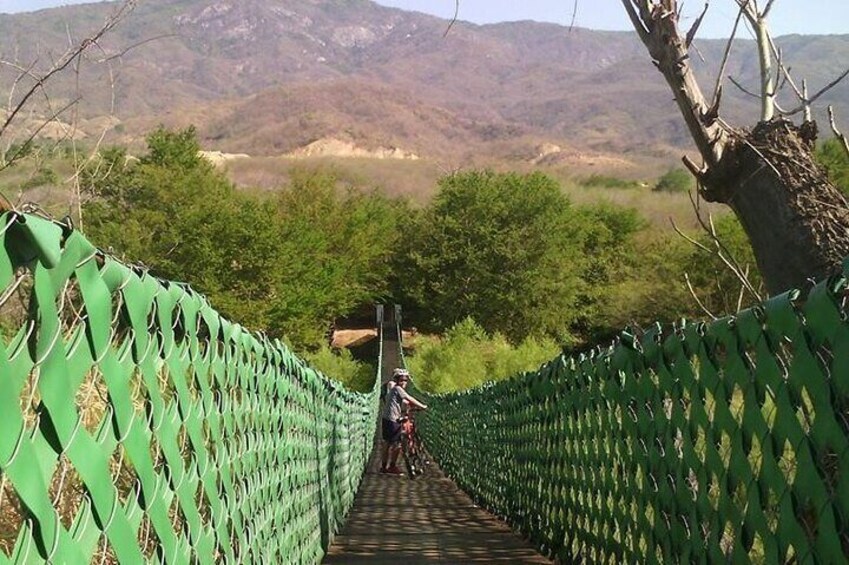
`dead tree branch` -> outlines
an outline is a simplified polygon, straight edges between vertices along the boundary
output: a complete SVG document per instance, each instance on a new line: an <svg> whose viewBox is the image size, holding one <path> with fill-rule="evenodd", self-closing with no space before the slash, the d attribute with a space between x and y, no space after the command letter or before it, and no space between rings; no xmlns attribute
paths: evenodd
<svg viewBox="0 0 849 565"><path fill-rule="evenodd" d="M843 81L849 74L849 67L844 72L812 96L809 97L804 103L793 109L784 113L787 115L794 115L804 110L806 104L809 106L823 95Z"/></svg>
<svg viewBox="0 0 849 565"><path fill-rule="evenodd" d="M760 95L748 89L741 84L729 74L728 78L730 82L742 92L742 93L754 98L760 99L761 97Z"/></svg>
<svg viewBox="0 0 849 565"><path fill-rule="evenodd" d="M29 101L51 78L60 73L76 62L85 52L101 38L119 24L135 6L135 0L127 0L118 10L107 19L100 29L63 54L44 74L38 77L18 102L0 126L0 138L6 132L9 126L27 105Z"/></svg>
<svg viewBox="0 0 849 565"><path fill-rule="evenodd" d="M569 33L573 30L575 23L577 15L578 4L578 0L574 0L572 15L569 27Z"/></svg>
<svg viewBox="0 0 849 565"><path fill-rule="evenodd" d="M774 3L774 0L768 0L768 2L761 15L764 19L767 17Z"/></svg>
<svg viewBox="0 0 849 565"><path fill-rule="evenodd" d="M694 288L692 284L688 273L684 273L684 278L688 288L689 293L699 307L711 320L715 320L720 319L707 308L699 297Z"/></svg>
<svg viewBox="0 0 849 565"><path fill-rule="evenodd" d="M752 284L748 277L749 267L742 267L719 237L713 222L713 217L709 213L707 221L703 218L698 191L694 197L691 191L689 197L698 222L704 233L708 236L713 248L709 247L686 234L672 221L672 226L677 234L696 247L709 254L718 258L741 283L741 293L744 289L754 300L759 302L763 300L761 294Z"/></svg>
<svg viewBox="0 0 849 565"><path fill-rule="evenodd" d="M686 35L685 44L688 49L691 45L705 16L709 7L709 2L710 1L706 0L703 10L699 16L698 16L689 30Z"/></svg>
<svg viewBox="0 0 849 565"><path fill-rule="evenodd" d="M849 141L845 135L838 129L835 116L834 111L832 106L828 106L828 113L830 126L837 139L840 141L842 146L846 154L849 158Z"/></svg>
<svg viewBox="0 0 849 565"><path fill-rule="evenodd" d="M716 124L711 111L698 83L690 62L690 55L686 37L682 37L678 28L678 0L661 0L654 2L648 2L641 0L622 0L623 5L639 37L646 47L655 65L663 75L675 96L676 102L684 118L690 133L704 161L710 166L718 164L726 147L726 135L722 128Z"/></svg>
<svg viewBox="0 0 849 565"><path fill-rule="evenodd" d="M116 53L109 55L104 54L104 58L96 60L97 63L107 63L110 61L121 58L129 52L146 44L164 39L179 37L178 34L169 33L167 34L162 34L148 38L142 40L128 46Z"/></svg>
<svg viewBox="0 0 849 565"><path fill-rule="evenodd" d="M17 73L8 97L7 110L0 128L0 140L9 136L11 126L22 117L24 112L32 112L31 106L36 96L43 96L46 108L46 117L39 119L39 125L33 128L25 127L25 141L19 144L13 155L6 155L0 165L1 171L25 156L27 150L48 124L57 123L62 129L62 139L74 138L78 118L76 110L81 99L81 66L88 52L95 47L103 52L100 41L129 15L134 9L138 0L124 0L106 19L96 31L79 41L73 39L70 29L66 27L68 47L61 55L50 61L47 69L42 72L36 70L41 58L37 55L30 64L22 65L12 61L0 61L0 65L14 69ZM57 107L51 98L46 87L56 77L69 71L74 72L75 93L69 102ZM70 111L75 112L70 125L60 122L59 117ZM114 74L110 64L109 74L112 85L112 101L110 114L114 114ZM20 96L15 95L25 80L30 83ZM77 196L77 213L79 214L79 200ZM126 53L129 48L122 51L119 55Z"/></svg>
<svg viewBox="0 0 849 565"><path fill-rule="evenodd" d="M742 16L742 8L738 13L731 33L725 48L719 71L717 75L711 107L710 113L717 115L721 98L722 90L722 79L725 73L730 56L732 46L736 36Z"/></svg>
<svg viewBox="0 0 849 565"><path fill-rule="evenodd" d="M459 14L460 0L455 0L455 11L452 19L449 23L443 35L443 38L446 37L454 25L458 20Z"/></svg>

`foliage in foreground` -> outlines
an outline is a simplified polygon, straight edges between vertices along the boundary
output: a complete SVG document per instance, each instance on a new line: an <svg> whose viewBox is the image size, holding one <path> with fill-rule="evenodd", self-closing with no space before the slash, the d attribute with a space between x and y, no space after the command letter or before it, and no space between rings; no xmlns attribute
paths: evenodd
<svg viewBox="0 0 849 565"><path fill-rule="evenodd" d="M528 337L516 345L512 345L503 335L497 334L490 335L471 318L467 318L449 329L442 337L430 336L417 336L414 354L408 355L407 362L418 387L431 392L445 392L470 388L487 381L501 380L525 371L534 370L559 352L559 348L553 339Z"/></svg>

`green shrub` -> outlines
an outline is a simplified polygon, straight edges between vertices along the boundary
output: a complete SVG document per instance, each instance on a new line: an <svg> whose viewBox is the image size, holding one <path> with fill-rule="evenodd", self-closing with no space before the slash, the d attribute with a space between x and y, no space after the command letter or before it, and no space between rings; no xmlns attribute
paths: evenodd
<svg viewBox="0 0 849 565"><path fill-rule="evenodd" d="M832 182L846 194L849 195L849 158L842 144L839 140L833 138L826 141L819 146L815 154L817 161L826 168Z"/></svg>
<svg viewBox="0 0 849 565"><path fill-rule="evenodd" d="M501 380L522 372L535 369L558 353L560 349L552 339L527 338L514 347L500 334L490 336L470 317L453 326L443 337L421 336L417 339L414 353L408 357L408 364L418 387L431 392L444 392L470 388L488 381Z"/></svg>
<svg viewBox="0 0 849 565"><path fill-rule="evenodd" d="M294 172L289 186L282 188L274 199L237 189L226 176L198 154L199 145L193 128L175 132L160 128L148 135L148 151L136 160L127 160L124 149L101 150L100 161L80 176L90 196L85 208L88 234L99 246L109 246L132 261L142 261L153 273L166 279L185 281L207 296L214 307L228 318L254 330L262 330L274 337L286 337L299 348L319 344L330 321L386 294L390 255L394 248L397 218L404 212L396 204L379 195L356 190L340 191L335 175L319 171Z"/></svg>
<svg viewBox="0 0 849 565"><path fill-rule="evenodd" d="M335 350L323 344L319 349L313 352L304 353L303 356L312 366L326 375L341 382L349 389L361 392L367 392L371 390L375 380L376 370L372 365L359 362L354 359L350 351L346 349Z"/></svg>
<svg viewBox="0 0 849 565"><path fill-rule="evenodd" d="M672 168L660 177L653 190L664 192L686 192L695 187L695 180L690 172L682 168Z"/></svg>
<svg viewBox="0 0 849 565"><path fill-rule="evenodd" d="M59 178L56 172L48 166L41 166L27 179L22 183L21 187L23 190L27 190L48 185L54 185L59 182Z"/></svg>
<svg viewBox="0 0 849 565"><path fill-rule="evenodd" d="M612 188L618 188L627 189L636 188L640 185L638 182L605 175L594 174L589 177L578 181L579 185L587 187Z"/></svg>
<svg viewBox="0 0 849 565"><path fill-rule="evenodd" d="M600 296L600 286L615 276L620 250L625 248L641 222L633 211L611 205L588 207L573 206L556 181L542 174L497 173L490 171L466 171L443 178L433 204L403 224L396 272L405 277L396 284L406 312L413 313L416 325L432 333L441 333L469 316L492 335L499 333L516 345L528 336L548 336L564 342L575 341L574 329Z"/></svg>

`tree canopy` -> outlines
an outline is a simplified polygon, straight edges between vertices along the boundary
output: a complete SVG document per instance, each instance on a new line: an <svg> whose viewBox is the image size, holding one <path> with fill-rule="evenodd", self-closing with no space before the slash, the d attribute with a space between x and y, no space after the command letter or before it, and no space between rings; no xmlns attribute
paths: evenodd
<svg viewBox="0 0 849 565"><path fill-rule="evenodd" d="M401 302L408 323L439 335L473 323L483 334L518 345L529 339L552 339L564 346L583 346L611 336L628 324L706 315L689 293L682 274L687 272L695 293L706 307L719 316L736 310L740 285L719 260L676 236L662 237L649 231L637 211L610 204L573 205L555 180L540 173L526 174L471 170L443 177L433 202L415 210L402 201L391 200L361 186L342 186L333 169L300 169L293 172L288 183L272 193L239 189L199 154L194 130L169 131L160 127L148 137L148 150L137 158L128 158L124 149L102 150L101 161L82 174L90 195L85 211L87 233L95 242L164 278L185 281L207 296L215 308L242 325L284 338L301 350L319 348L332 321L380 301ZM751 248L739 223L727 216L716 221L719 235L744 264L753 264Z"/></svg>
<svg viewBox="0 0 849 565"><path fill-rule="evenodd" d="M94 241L150 268L155 275L174 280L184 280L209 297L214 306L225 315L253 329L262 329L274 336L285 337L297 345L317 344L334 317L346 314L359 305L385 295L388 270L387 257L394 247L395 221L401 206L373 193L353 190L339 194L334 174L303 172L297 173L276 199L236 189L219 170L198 154L199 147L194 130L171 131L160 127L148 137L148 152L136 160L127 159L123 150L104 151L101 164L84 175L93 198L85 208L87 231Z"/></svg>
<svg viewBox="0 0 849 565"><path fill-rule="evenodd" d="M435 329L445 329L470 316L488 332L499 332L514 342L533 335L549 335L565 341L574 341L576 327L598 300L602 282L610 278L620 246L639 225L636 213L610 207L587 209L573 207L554 180L540 173L526 174L471 171L446 176L440 183L439 191L432 205L413 218L404 231L403 249L399 271L407 282L404 292L425 325Z"/></svg>

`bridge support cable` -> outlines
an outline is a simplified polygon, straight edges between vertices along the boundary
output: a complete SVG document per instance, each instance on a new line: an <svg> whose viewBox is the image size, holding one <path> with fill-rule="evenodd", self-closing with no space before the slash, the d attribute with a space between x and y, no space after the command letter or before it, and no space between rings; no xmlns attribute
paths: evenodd
<svg viewBox="0 0 849 565"><path fill-rule="evenodd" d="M381 382L386 383L392 379L394 369L404 366L401 348L401 337L399 325L400 309L396 306L384 308L384 317L382 327L382 340L383 369L381 375Z"/></svg>

